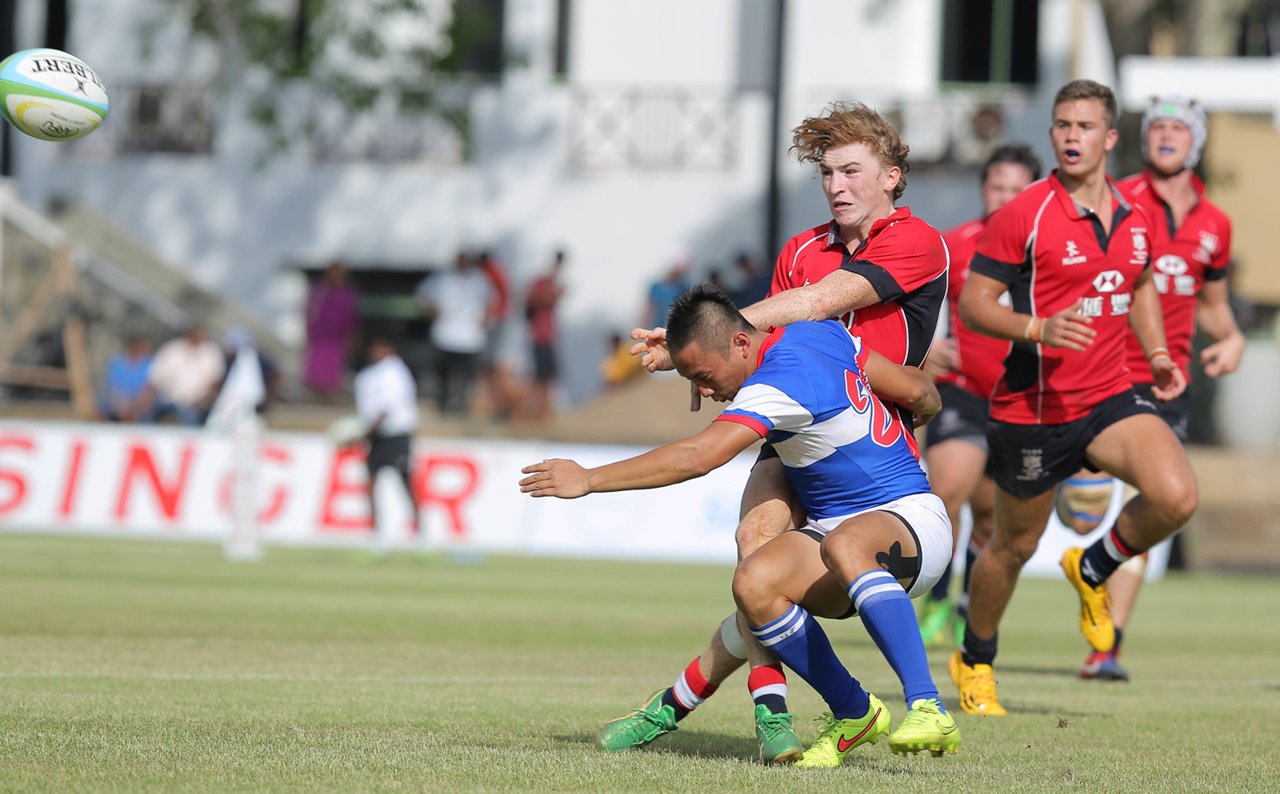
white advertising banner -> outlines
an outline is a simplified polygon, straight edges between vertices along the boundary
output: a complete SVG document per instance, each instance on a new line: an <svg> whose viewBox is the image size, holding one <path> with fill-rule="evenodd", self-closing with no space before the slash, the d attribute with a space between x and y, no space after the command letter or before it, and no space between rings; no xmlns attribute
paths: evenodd
<svg viewBox="0 0 1280 794"><path fill-rule="evenodd" d="M551 457L574 459L589 467L641 453L644 448L538 442L416 439L413 484L420 501L427 545L543 555L733 563L738 500L755 455L747 453L706 477L663 489L592 495L578 500L534 499L518 491L521 467ZM19 531L93 534L145 538L225 539L233 524L232 485L237 464L230 437L172 427L0 421L0 529ZM255 476L257 529L266 544L358 546L378 542L369 518L366 466L362 449L339 449L323 434L267 433L261 438ZM392 472L385 469L377 485L381 542L400 546L413 541L407 499ZM1053 520L1026 573L1059 576L1057 560L1064 548L1082 541ZM1122 498L1116 492L1109 516L1115 516ZM1164 554L1151 567L1163 571Z"/></svg>

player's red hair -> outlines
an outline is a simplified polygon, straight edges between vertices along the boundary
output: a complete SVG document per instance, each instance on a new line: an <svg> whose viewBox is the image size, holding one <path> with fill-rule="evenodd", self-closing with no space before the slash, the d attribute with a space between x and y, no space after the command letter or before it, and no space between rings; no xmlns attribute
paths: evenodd
<svg viewBox="0 0 1280 794"><path fill-rule="evenodd" d="M901 172L892 197L896 202L906 189L907 181L909 148L891 123L880 114L861 102L842 101L830 104L820 116L805 118L793 131L793 144L790 150L802 162L818 163L829 149L857 143L866 144L886 168L897 167Z"/></svg>

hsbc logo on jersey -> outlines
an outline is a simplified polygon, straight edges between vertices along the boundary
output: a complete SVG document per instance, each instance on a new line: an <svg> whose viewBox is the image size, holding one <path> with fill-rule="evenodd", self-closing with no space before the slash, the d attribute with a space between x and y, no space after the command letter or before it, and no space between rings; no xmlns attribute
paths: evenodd
<svg viewBox="0 0 1280 794"><path fill-rule="evenodd" d="M1186 262L1182 257L1171 254L1167 254L1160 257L1155 263L1155 268L1160 272L1172 276L1184 275L1188 271L1188 266Z"/></svg>
<svg viewBox="0 0 1280 794"><path fill-rule="evenodd" d="M1130 261L1130 264L1144 265L1149 258L1149 252L1147 248L1147 240L1145 228L1138 227L1134 227L1130 229L1132 237L1133 256Z"/></svg>
<svg viewBox="0 0 1280 794"><path fill-rule="evenodd" d="M1200 244L1194 256L1199 261L1207 265L1211 263L1214 256L1219 249L1220 241L1218 235L1205 231L1199 232L1200 240Z"/></svg>
<svg viewBox="0 0 1280 794"><path fill-rule="evenodd" d="M1119 271L1113 270L1109 270L1099 273L1092 282L1094 289L1101 293L1110 293L1115 291L1125 283L1125 278Z"/></svg>
<svg viewBox="0 0 1280 794"><path fill-rule="evenodd" d="M1066 240L1066 256L1062 258L1062 266L1069 266L1081 264L1087 261L1087 257L1081 254L1075 241L1071 240Z"/></svg>
<svg viewBox="0 0 1280 794"><path fill-rule="evenodd" d="M1196 279L1194 275L1189 274L1189 266L1184 258L1170 254L1161 257L1156 261L1153 276L1153 281L1159 294L1175 294L1183 296L1194 296L1196 292Z"/></svg>

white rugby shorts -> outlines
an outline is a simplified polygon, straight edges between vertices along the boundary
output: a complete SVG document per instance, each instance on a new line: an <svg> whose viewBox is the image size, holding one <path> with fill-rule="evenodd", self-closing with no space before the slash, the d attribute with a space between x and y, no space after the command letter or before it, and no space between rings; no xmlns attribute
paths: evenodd
<svg viewBox="0 0 1280 794"><path fill-rule="evenodd" d="M850 518L872 512L886 512L896 516L904 523L916 542L920 558L919 571L907 594L913 599L928 592L941 577L952 561L953 551L952 528L943 501L933 493L911 494L888 503L847 515L820 519L813 519L801 530L812 536L825 536Z"/></svg>

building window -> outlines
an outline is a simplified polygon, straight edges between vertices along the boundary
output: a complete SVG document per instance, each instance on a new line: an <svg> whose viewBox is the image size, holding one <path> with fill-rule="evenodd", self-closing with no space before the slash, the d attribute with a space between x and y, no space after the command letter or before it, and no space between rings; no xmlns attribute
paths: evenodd
<svg viewBox="0 0 1280 794"><path fill-rule="evenodd" d="M944 0L942 79L947 82L1012 84L1033 85L1037 82L1039 3L1014 0Z"/></svg>

